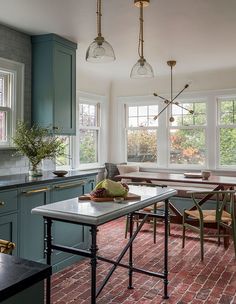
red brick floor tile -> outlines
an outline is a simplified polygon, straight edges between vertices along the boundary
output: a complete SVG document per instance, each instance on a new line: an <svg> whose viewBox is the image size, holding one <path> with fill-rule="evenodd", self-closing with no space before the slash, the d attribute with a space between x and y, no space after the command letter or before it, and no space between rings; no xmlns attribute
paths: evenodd
<svg viewBox="0 0 236 304"><path fill-rule="evenodd" d="M165 300L162 298L163 294L163 282L161 279L144 275L145 274L134 273L133 278L134 290L127 290L128 280L128 270L121 268L117 268L110 280L97 299L97 304L219 304L236 304L236 261L234 257L234 249L231 241L229 249L225 251L222 244L219 248L216 242L211 240L205 240L204 245L205 253L204 258L204 262L200 262L200 249L199 238L192 232L188 232L186 239L186 245L184 249L181 248L182 236L182 231L181 226L171 225L171 235L169 241L169 280L168 291L170 298ZM52 276L52 304L90 304L90 266L88 258L61 271ZM150 225L145 225L134 244L134 263L136 267L143 267L147 268L151 271L163 271L163 242L164 236L162 224L158 224L157 231L157 244L153 244L153 232L150 228ZM124 236L125 219L121 219L107 224L100 227L98 234L98 240L99 254L114 259L126 243ZM97 280L99 284L103 279L111 265L99 261L97 272ZM127 264L128 258L127 253L122 261Z"/></svg>

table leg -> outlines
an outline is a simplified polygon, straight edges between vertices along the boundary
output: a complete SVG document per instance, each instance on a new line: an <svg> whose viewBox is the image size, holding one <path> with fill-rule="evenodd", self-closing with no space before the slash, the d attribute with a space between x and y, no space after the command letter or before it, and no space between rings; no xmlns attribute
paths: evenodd
<svg viewBox="0 0 236 304"><path fill-rule="evenodd" d="M168 299L169 298L168 293L168 288L167 290L168 284L168 244L169 226L169 201L167 198L165 201L165 216L164 220L165 228L164 247L164 294L163 298L166 299Z"/></svg>
<svg viewBox="0 0 236 304"><path fill-rule="evenodd" d="M91 231L91 245L90 249L91 253L91 263L90 261L91 267L91 304L96 304L96 276L97 258L97 253L98 249L97 244L97 227L95 226L91 226L90 233Z"/></svg>
<svg viewBox="0 0 236 304"><path fill-rule="evenodd" d="M52 236L51 234L52 220L48 218L45 218L46 230L46 261L48 265L51 265L51 252L52 252L51 248ZM46 280L46 304L50 304L51 302L51 276L49 276Z"/></svg>
<svg viewBox="0 0 236 304"><path fill-rule="evenodd" d="M129 250L129 268L130 266L129 271L129 282L128 289L133 289L132 277L133 273L132 269L133 265L133 243L131 243ZM133 232L133 214L131 214L133 213L129 214L128 219L129 217L129 225L130 239L132 238Z"/></svg>

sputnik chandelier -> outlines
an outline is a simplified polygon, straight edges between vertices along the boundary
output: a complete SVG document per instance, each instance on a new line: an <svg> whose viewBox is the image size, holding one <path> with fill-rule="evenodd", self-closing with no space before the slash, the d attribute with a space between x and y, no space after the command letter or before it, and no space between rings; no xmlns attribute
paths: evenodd
<svg viewBox="0 0 236 304"><path fill-rule="evenodd" d="M101 0L97 0L97 13L96 11L97 17L97 36L87 49L86 56L86 61L92 62L95 63L100 63L114 61L115 59L115 55L112 46L106 41L102 35L101 30L101 15L102 17L101 8Z"/></svg>
<svg viewBox="0 0 236 304"><path fill-rule="evenodd" d="M140 9L139 26L139 35L138 52L139 58L137 62L133 67L131 71L130 77L133 78L139 78L154 77L154 75L153 70L151 66L146 60L144 57L144 47L143 26L144 21L143 14L143 8L148 6L150 1L148 0L134 0L134 5Z"/></svg>
<svg viewBox="0 0 236 304"><path fill-rule="evenodd" d="M167 65L170 66L171 70L171 89L170 100L167 99L155 93L152 94L156 97L158 97L163 100L166 105L165 106L154 118L155 121L170 105L170 116L169 120L170 122L174 122L173 112L172 109L172 105L175 105L185 110L191 114L194 114L194 110L190 110L185 107L181 105L180 105L178 101L175 101L180 94L189 87L189 84L186 84L182 90L175 96L173 97L173 74L172 70L175 65L176 65L176 61L173 60L167 61Z"/></svg>

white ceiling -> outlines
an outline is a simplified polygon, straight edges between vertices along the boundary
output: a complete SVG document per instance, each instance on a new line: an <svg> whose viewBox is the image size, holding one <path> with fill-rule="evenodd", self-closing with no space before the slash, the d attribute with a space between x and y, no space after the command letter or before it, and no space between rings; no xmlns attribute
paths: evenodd
<svg viewBox="0 0 236 304"><path fill-rule="evenodd" d="M153 67L157 76L170 73L165 61L176 58L177 62L175 73L187 73L236 67L236 40L235 36L236 30L236 0L150 0L150 6L144 9L144 53L147 60ZM115 62L103 64L93 64L85 61L85 53L88 46L96 36L96 0L0 0L0 22L30 34L55 33L70 39L78 43L77 66L79 72L90 73L112 79L129 77L130 70L138 58L137 52L138 36L138 19L139 11L134 5L132 0L103 0L102 33L105 38L113 47L117 58Z"/></svg>

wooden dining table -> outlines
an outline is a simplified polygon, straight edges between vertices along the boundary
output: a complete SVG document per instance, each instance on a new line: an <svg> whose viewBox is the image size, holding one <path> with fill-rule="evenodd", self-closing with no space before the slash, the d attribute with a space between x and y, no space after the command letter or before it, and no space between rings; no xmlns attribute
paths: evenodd
<svg viewBox="0 0 236 304"><path fill-rule="evenodd" d="M186 178L184 174L178 173L169 173L149 172L142 172L138 171L140 172L134 172L117 175L116 178L118 180L123 178L126 179L138 180L148 182L155 181L174 182L186 184L192 183L190 184L207 185L216 185L216 189L214 190L220 189L226 189L236 187L236 176L234 177L224 176L220 176L212 175L206 180L200 177L198 178L194 177L194 178L187 177Z"/></svg>
<svg viewBox="0 0 236 304"><path fill-rule="evenodd" d="M142 171L142 172L134 172L122 174L115 176L116 180L127 179L135 182L154 183L165 185L171 185L171 187L177 190L179 189L189 191L187 190L196 191L203 191L205 188L206 192L208 189L214 191L220 190L235 189L236 185L236 177L228 176L222 176L210 175L209 179L204 179L201 177L186 177L185 174L181 173L146 172ZM170 222L177 224L182 224L182 214L170 201L169 206L170 210L172 211L170 217ZM210 194L205 196L200 199L199 204L202 205L207 201L212 198L213 195ZM229 238L225 236L224 241L224 246L227 248L229 244ZM215 224L208 224L207 226L210 228L215 228ZM195 206L188 209L193 210L197 208ZM194 176L194 174L191 175ZM183 186L183 188L180 187Z"/></svg>

